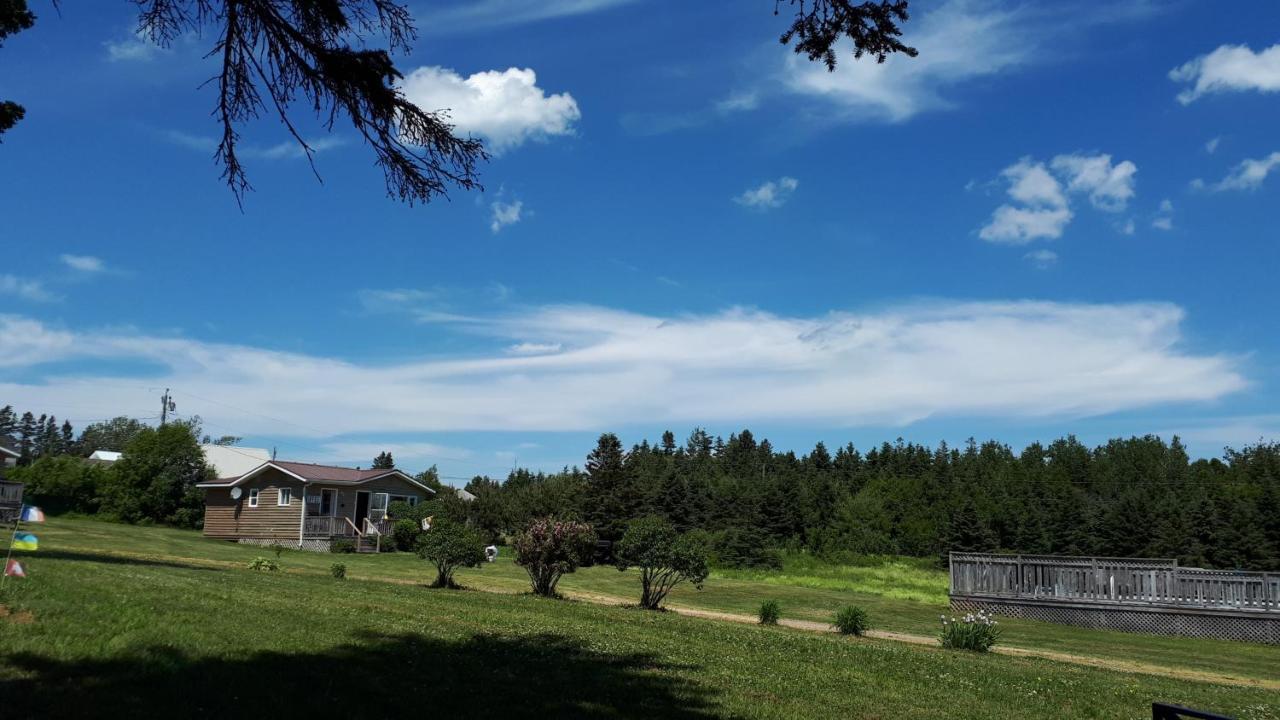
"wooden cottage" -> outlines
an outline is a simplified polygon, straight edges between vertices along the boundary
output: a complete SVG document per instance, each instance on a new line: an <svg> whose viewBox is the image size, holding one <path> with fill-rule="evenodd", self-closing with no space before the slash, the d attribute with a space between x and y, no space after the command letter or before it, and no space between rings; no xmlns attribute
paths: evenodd
<svg viewBox="0 0 1280 720"><path fill-rule="evenodd" d="M204 535L248 544L275 545L322 551L328 550L335 539L349 539L362 551L375 551L391 527L386 511L392 502L401 501L416 504L431 496L434 491L398 469L376 469L364 470L296 462L268 461L241 475L198 484L206 490Z"/></svg>

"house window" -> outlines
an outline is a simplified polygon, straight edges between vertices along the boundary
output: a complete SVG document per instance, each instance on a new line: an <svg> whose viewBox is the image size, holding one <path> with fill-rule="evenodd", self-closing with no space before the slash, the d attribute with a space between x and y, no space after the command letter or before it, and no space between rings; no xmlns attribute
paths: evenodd
<svg viewBox="0 0 1280 720"><path fill-rule="evenodd" d="M259 498L259 489L255 488L251 488L249 491L248 502L248 507L257 507Z"/></svg>
<svg viewBox="0 0 1280 720"><path fill-rule="evenodd" d="M369 516L373 521L377 522L385 519L389 498L389 493L373 493Z"/></svg>
<svg viewBox="0 0 1280 720"><path fill-rule="evenodd" d="M291 488L280 488L278 492L278 506L286 506L290 504L291 498Z"/></svg>
<svg viewBox="0 0 1280 720"><path fill-rule="evenodd" d="M408 497L408 503L411 507L416 505L416 504L418 500L417 496L412 496Z"/></svg>
<svg viewBox="0 0 1280 720"><path fill-rule="evenodd" d="M322 516L332 516L334 507L334 491L330 489L322 489L320 496L320 510L319 514Z"/></svg>

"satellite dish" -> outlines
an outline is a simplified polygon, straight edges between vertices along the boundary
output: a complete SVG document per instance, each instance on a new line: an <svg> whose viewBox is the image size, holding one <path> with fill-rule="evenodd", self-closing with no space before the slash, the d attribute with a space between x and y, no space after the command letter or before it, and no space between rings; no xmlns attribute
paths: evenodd
<svg viewBox="0 0 1280 720"><path fill-rule="evenodd" d="M230 495L233 500L237 500L241 497L242 493L242 488L238 487L235 487L230 490Z"/></svg>

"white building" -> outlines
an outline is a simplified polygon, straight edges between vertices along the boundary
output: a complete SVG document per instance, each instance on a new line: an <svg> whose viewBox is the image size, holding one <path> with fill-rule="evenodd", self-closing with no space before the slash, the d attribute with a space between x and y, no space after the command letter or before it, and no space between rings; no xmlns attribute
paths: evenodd
<svg viewBox="0 0 1280 720"><path fill-rule="evenodd" d="M226 446L207 444L201 444L201 449L204 455L206 464L214 470L214 477L221 478L240 477L272 459L270 451L262 448L251 448L236 446Z"/></svg>

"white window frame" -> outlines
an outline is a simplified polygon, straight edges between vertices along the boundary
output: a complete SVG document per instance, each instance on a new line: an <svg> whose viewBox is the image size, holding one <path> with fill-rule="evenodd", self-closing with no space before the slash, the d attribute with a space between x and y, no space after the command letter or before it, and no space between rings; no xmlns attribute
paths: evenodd
<svg viewBox="0 0 1280 720"><path fill-rule="evenodd" d="M292 498L292 492L291 488L279 488L277 495L277 506L286 506L290 505Z"/></svg>
<svg viewBox="0 0 1280 720"><path fill-rule="evenodd" d="M248 507L257 507L259 502L259 488L250 488L248 498Z"/></svg>
<svg viewBox="0 0 1280 720"><path fill-rule="evenodd" d="M380 522L386 519L387 515L387 510L390 503L390 493L384 492L375 492L371 494L368 517L375 522ZM379 497L382 498L381 508L377 507ZM375 517L375 513L380 513L380 517Z"/></svg>

